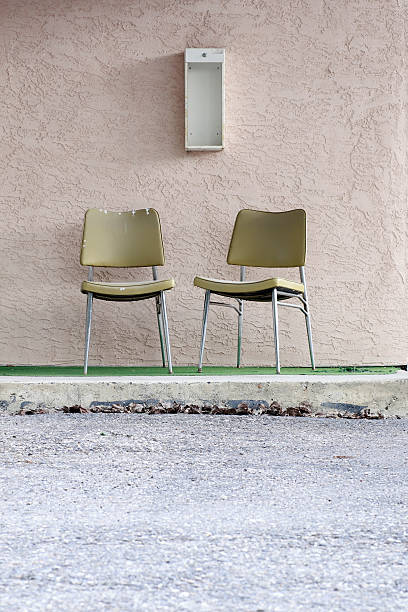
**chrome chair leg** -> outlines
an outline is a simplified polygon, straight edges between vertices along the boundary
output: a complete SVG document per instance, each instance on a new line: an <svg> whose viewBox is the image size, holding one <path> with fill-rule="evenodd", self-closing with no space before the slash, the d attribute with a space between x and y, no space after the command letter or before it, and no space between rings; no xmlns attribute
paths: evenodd
<svg viewBox="0 0 408 612"><path fill-rule="evenodd" d="M309 350L312 368L314 370L316 369L314 355L311 326L310 320L309 307L307 303L306 307L306 311L305 318L308 338Z"/></svg>
<svg viewBox="0 0 408 612"><path fill-rule="evenodd" d="M198 372L202 372L202 367L204 348L206 333L208 316L210 297L211 293L210 290L206 290L204 304L203 316L202 327L202 332L200 352L198 368Z"/></svg>
<svg viewBox="0 0 408 612"><path fill-rule="evenodd" d="M276 371L278 375L280 372L280 368L279 345L279 336L278 313L278 307L277 290L275 287L272 291L272 303L273 317L274 331L275 349L276 367Z"/></svg>
<svg viewBox="0 0 408 612"><path fill-rule="evenodd" d="M243 316L243 300L238 300L239 304L238 325L238 337L237 358L237 368L241 367L240 366L241 360L241 352L242 338Z"/></svg>
<svg viewBox="0 0 408 612"><path fill-rule="evenodd" d="M164 345L162 329L161 312L161 305L159 296L157 296L156 299L156 309L158 326L160 339L160 343L162 359L162 364L164 368L166 366L166 362Z"/></svg>
<svg viewBox="0 0 408 612"><path fill-rule="evenodd" d="M160 293L162 313L163 326L164 330L167 357L168 369L170 374L173 374L172 363L169 333L165 298L164 291L161 291Z"/></svg>
<svg viewBox="0 0 408 612"><path fill-rule="evenodd" d="M304 286L304 291L303 295L305 302L306 310L305 317L308 338L310 357L313 371L316 369L314 357L314 352L313 347L312 336L310 320L309 306L308 299L306 283L304 266L299 267L301 281Z"/></svg>
<svg viewBox="0 0 408 612"><path fill-rule="evenodd" d="M93 293L88 292L87 297L87 302L86 325L85 347L84 362L84 375L87 375L88 365L88 361L90 341L92 315Z"/></svg>

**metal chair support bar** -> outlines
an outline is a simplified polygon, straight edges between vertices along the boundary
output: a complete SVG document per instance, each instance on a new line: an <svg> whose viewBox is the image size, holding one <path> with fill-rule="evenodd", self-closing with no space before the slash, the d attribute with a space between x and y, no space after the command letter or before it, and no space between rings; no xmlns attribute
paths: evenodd
<svg viewBox="0 0 408 612"><path fill-rule="evenodd" d="M236 311L239 316L241 313L239 309L235 306L231 304L219 302L213 301L208 302L212 305L216 305L226 307L231 308Z"/></svg>
<svg viewBox="0 0 408 612"><path fill-rule="evenodd" d="M243 319L244 303L242 299L235 298L238 302L239 306L238 315L238 332L237 355L237 368L241 367L240 366L241 360L242 333L243 327ZM240 266L240 281L245 282L246 270L245 266Z"/></svg>
<svg viewBox="0 0 408 612"><path fill-rule="evenodd" d="M156 310L158 326L159 333L162 362L163 367L167 366L166 365L166 356L164 343L163 336L163 322L162 318L163 314L163 310L161 301L160 296L156 296ZM157 266L152 266L152 270L153 280L158 280L157 270Z"/></svg>
<svg viewBox="0 0 408 612"><path fill-rule="evenodd" d="M295 304L290 304L278 301L278 305L281 306L294 308L299 309L306 317L308 313L307 312L302 306Z"/></svg>
<svg viewBox="0 0 408 612"><path fill-rule="evenodd" d="M310 357L313 371L316 367L315 364L313 344L311 327L308 300L307 290L305 277L304 266L300 266L299 269L301 281L304 286L304 296L305 304L307 312L305 314L305 318L308 340Z"/></svg>
<svg viewBox="0 0 408 612"><path fill-rule="evenodd" d="M282 296L290 298L297 298L300 300L306 305L306 302L302 295L300 294L291 293L279 290L277 290L277 295L279 296L277 297Z"/></svg>

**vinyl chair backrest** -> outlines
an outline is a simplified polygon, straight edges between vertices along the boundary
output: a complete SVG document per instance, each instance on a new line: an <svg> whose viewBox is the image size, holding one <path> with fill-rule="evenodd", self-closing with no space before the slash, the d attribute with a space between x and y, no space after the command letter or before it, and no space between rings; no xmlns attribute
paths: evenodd
<svg viewBox="0 0 408 612"><path fill-rule="evenodd" d="M227 260L229 264L258 267L299 267L304 265L306 252L306 214L304 210L298 209L282 212L266 212L246 209L239 212L236 219L229 249Z"/></svg>
<svg viewBox="0 0 408 612"><path fill-rule="evenodd" d="M81 265L92 266L115 267L138 267L164 265L165 260L159 216L156 210L150 208L124 212L111 212L98 209L90 209L86 212L83 233L83 239L80 259Z"/></svg>

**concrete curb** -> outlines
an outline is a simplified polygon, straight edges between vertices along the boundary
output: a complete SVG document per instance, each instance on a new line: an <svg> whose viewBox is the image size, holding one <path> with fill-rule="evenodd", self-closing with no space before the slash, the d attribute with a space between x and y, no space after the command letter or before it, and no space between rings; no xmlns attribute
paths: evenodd
<svg viewBox="0 0 408 612"><path fill-rule="evenodd" d="M395 374L381 375L249 376L226 376L122 377L118 378L96 377L43 378L35 377L0 377L0 410L2 414L16 415L58 412L114 412L155 413L254 414L339 417L348 418L376 418L408 416L408 372L402 371Z"/></svg>

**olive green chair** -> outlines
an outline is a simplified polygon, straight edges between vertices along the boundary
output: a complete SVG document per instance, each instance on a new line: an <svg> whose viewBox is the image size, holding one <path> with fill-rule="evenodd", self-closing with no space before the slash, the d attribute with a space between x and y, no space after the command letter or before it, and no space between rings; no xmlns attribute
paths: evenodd
<svg viewBox="0 0 408 612"><path fill-rule="evenodd" d="M272 302L277 373L280 373L280 367L278 325L278 306L285 306L299 309L305 317L312 368L315 369L310 317L304 270L306 247L306 214L304 210L297 209L285 212L267 212L252 210L241 210L237 215L227 258L228 264L240 265L240 281L228 281L196 276L194 280L194 285L205 290L201 344L198 371L202 371L203 356L209 308L210 304L232 308L238 313L238 338L237 367L240 367L243 314L243 301ZM286 268L299 267L301 282L294 282L278 277L273 277L258 281L245 281L245 266L272 268ZM226 302L211 301L211 294L236 299L238 306ZM287 302L288 300L300 301L300 303Z"/></svg>
<svg viewBox="0 0 408 612"><path fill-rule="evenodd" d="M175 284L173 279L157 280L157 266L164 265L165 261L159 216L155 209L149 208L124 212L111 212L99 209L91 209L86 212L84 224L80 263L85 266L89 266L88 280L82 283L81 292L87 295L86 334L85 341L84 374L87 374L93 299L116 301L136 301L155 298L163 367L167 366L163 338L164 334L168 370L172 374L172 364L165 295L165 291L172 289ZM130 267L152 267L153 280L138 282L102 282L93 280L93 266L125 268Z"/></svg>

